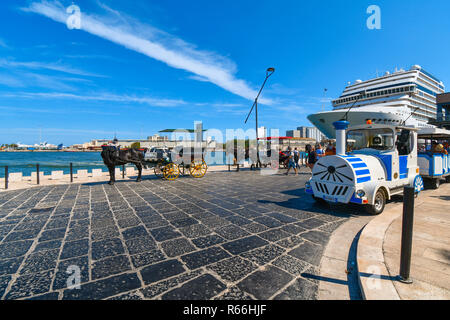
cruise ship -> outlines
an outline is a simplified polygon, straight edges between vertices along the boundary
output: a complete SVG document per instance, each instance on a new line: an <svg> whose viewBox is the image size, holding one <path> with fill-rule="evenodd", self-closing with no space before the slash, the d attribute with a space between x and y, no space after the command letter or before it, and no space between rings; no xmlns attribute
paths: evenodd
<svg viewBox="0 0 450 320"><path fill-rule="evenodd" d="M374 123L384 123L401 124L416 127L430 127L428 121L436 119L437 115L436 95L445 92L444 83L426 71L420 65L414 65L408 70L396 70L392 73L386 72L383 76L365 81L359 80L347 86L340 97L332 101L333 110L314 114L308 116L309 121L317 127L327 138L335 138L333 122L344 119L350 122L350 126L363 124L370 120Z"/></svg>

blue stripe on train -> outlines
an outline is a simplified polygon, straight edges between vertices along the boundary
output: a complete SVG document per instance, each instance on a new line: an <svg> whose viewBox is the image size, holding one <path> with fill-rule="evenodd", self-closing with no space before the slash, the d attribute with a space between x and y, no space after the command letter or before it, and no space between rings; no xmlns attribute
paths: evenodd
<svg viewBox="0 0 450 320"><path fill-rule="evenodd" d="M356 169L361 168L367 168L367 165L364 163L354 163L356 164L352 164L352 167Z"/></svg>
<svg viewBox="0 0 450 320"><path fill-rule="evenodd" d="M366 182L371 181L371 177L369 176L365 177L359 178L357 180L357 183L362 183Z"/></svg>
<svg viewBox="0 0 450 320"><path fill-rule="evenodd" d="M356 158L348 158L347 161L350 162L362 162L362 159L358 158L354 157Z"/></svg>
<svg viewBox="0 0 450 320"><path fill-rule="evenodd" d="M377 155L377 156L383 163L385 167L387 174L387 181L392 181L392 155Z"/></svg>
<svg viewBox="0 0 450 320"><path fill-rule="evenodd" d="M363 170L356 170L355 172L357 176L368 175L370 175L370 171L367 169Z"/></svg>

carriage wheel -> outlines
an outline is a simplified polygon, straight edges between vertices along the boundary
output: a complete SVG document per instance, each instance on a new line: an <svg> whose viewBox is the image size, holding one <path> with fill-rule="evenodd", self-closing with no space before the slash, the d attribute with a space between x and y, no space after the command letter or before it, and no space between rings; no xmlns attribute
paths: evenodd
<svg viewBox="0 0 450 320"><path fill-rule="evenodd" d="M154 171L155 175L159 178L164 178L163 172L164 168L164 164L163 166L162 163L158 163L154 168Z"/></svg>
<svg viewBox="0 0 450 320"><path fill-rule="evenodd" d="M177 164L173 163L170 163L163 167L163 175L165 180L167 180L171 181L176 180L179 176L180 172L179 167Z"/></svg>
<svg viewBox="0 0 450 320"><path fill-rule="evenodd" d="M190 166L189 168L191 176L195 178L202 178L206 173L208 168L206 162L203 160L199 160L195 161L196 160L192 161Z"/></svg>

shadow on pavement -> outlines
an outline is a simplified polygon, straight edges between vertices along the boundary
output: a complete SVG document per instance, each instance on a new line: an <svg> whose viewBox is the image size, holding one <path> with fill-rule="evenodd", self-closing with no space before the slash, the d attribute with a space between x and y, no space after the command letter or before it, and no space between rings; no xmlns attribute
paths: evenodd
<svg viewBox="0 0 450 320"><path fill-rule="evenodd" d="M325 202L323 203L317 203L310 195L306 193L304 188L289 190L280 192L288 195L295 196L287 201L282 201L258 200L258 202L265 204L269 203L278 205L283 208L294 209L319 213L341 217L346 218L350 217L354 215L363 216L370 216L370 214L365 211L360 205L352 204L335 204Z"/></svg>

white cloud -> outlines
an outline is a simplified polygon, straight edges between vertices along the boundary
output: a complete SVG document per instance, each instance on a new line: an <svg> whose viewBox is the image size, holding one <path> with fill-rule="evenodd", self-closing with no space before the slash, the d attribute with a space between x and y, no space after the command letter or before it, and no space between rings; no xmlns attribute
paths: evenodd
<svg viewBox="0 0 450 320"><path fill-rule="evenodd" d="M32 62L22 62L4 59L0 59L0 68L22 68L38 70L44 69L54 71L75 75L81 76L98 77L103 77L103 76L90 73L65 65L58 63L47 63L31 61Z"/></svg>
<svg viewBox="0 0 450 320"><path fill-rule="evenodd" d="M142 97L126 95L119 95L107 93L100 93L93 95L81 95L69 93L52 92L48 93L24 92L8 94L8 93L2 95L3 97L7 97L35 99L39 98L46 99L65 99L85 101L104 102L103 101L125 103L136 103L159 107L174 107L188 104L185 101L177 99L171 99L148 97Z"/></svg>
<svg viewBox="0 0 450 320"><path fill-rule="evenodd" d="M44 88L53 90L57 90L72 91L77 89L67 83L91 83L91 81L87 79L77 78L72 77L52 76L23 71L12 70L8 70L8 73L0 72L0 83L6 86L15 88L20 87L33 87Z"/></svg>
<svg viewBox="0 0 450 320"><path fill-rule="evenodd" d="M57 134L59 137L69 135L74 135L78 136L80 134L93 134L111 136L114 134L114 130L108 131L110 130L87 130L81 129L59 128L0 128L0 134L9 134L13 133L28 134L34 134L39 133L41 129L43 134ZM140 133L129 131L116 131L117 135L137 135Z"/></svg>
<svg viewBox="0 0 450 320"><path fill-rule="evenodd" d="M162 62L174 68L187 71L203 80L206 80L232 93L250 100L253 100L257 92L245 81L235 77L236 67L234 63L228 59L212 52L198 50L195 46L155 28L141 23L108 8L108 16L102 16L90 15L82 11L81 22L81 29L87 32L135 51ZM31 3L29 7L22 10L35 13L48 17L55 21L65 24L68 17L63 6L57 1L44 1ZM261 98L261 103L271 104L270 100Z"/></svg>
<svg viewBox="0 0 450 320"><path fill-rule="evenodd" d="M74 110L60 109L62 108L54 109L29 108L16 107L4 106L0 106L0 110L11 111L16 112L14 113L23 112L28 114L31 113L35 113L58 114L62 114L66 115L71 113L82 114L90 114L106 116L118 116L121 114L119 113L107 112L92 110L82 110L78 108Z"/></svg>

